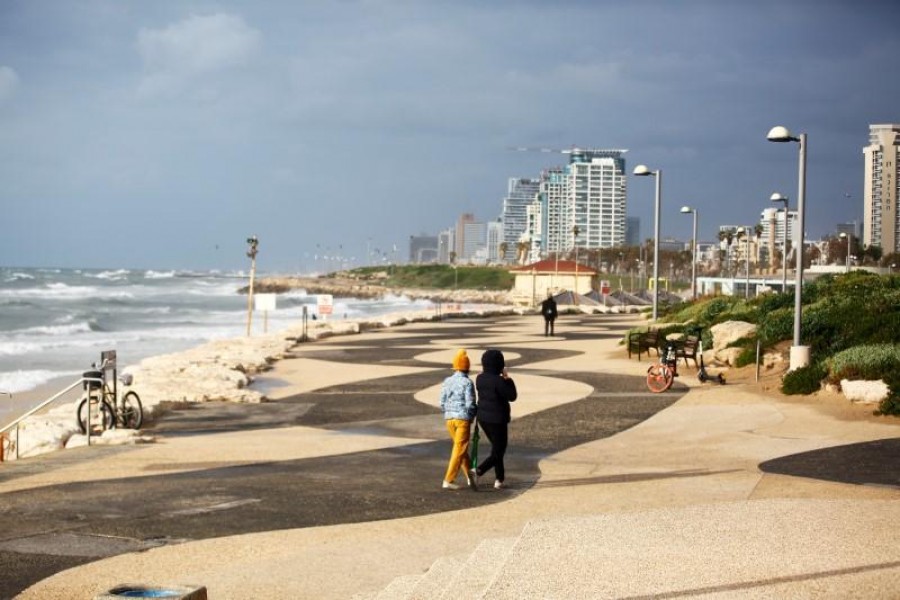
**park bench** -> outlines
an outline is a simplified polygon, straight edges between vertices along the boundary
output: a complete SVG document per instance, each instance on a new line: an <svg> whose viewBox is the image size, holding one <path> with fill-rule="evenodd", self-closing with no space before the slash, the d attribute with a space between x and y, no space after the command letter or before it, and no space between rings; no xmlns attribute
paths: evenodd
<svg viewBox="0 0 900 600"><path fill-rule="evenodd" d="M642 353L649 353L652 348L659 357L659 331L656 329L649 329L646 331L630 332L628 336L628 357L631 358L632 354L636 353L639 361Z"/></svg>
<svg viewBox="0 0 900 600"><path fill-rule="evenodd" d="M698 368L697 355L700 343L700 334L689 334L676 347L676 358L683 358L687 367L688 365L688 360L693 360L696 368Z"/></svg>

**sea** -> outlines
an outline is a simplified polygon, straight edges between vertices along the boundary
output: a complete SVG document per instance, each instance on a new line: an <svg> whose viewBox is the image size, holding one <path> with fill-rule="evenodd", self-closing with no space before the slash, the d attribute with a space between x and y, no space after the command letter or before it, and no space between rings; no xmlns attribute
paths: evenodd
<svg viewBox="0 0 900 600"><path fill-rule="evenodd" d="M99 363L101 351L115 350L120 368L138 362L143 358L185 350L211 340L245 336L247 332L247 296L237 291L249 283L249 275L239 272L204 272L172 270L19 268L0 267L0 392L11 394L31 390L55 379L70 376L78 377L94 363ZM310 317L315 313L316 296L299 290L277 295L275 309L253 314L251 334L276 333L302 321L305 306ZM380 299L334 298L332 319L359 319L391 313L432 309L434 304L427 300L412 300L402 296L387 296Z"/></svg>

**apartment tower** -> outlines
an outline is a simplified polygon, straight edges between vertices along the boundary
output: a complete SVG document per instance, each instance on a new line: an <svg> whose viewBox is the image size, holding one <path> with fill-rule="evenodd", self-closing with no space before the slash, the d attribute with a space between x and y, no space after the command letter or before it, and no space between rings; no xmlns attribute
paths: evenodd
<svg viewBox="0 0 900 600"><path fill-rule="evenodd" d="M864 246L879 246L885 255L900 252L900 217L898 217L898 203L900 187L900 124L870 124L870 134L869 145L862 150L865 158L863 241Z"/></svg>

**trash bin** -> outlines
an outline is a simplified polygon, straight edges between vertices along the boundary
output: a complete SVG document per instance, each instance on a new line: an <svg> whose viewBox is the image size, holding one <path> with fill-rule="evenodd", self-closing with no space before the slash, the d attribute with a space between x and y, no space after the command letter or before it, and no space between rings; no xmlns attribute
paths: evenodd
<svg viewBox="0 0 900 600"><path fill-rule="evenodd" d="M94 600L120 600L124 598L152 598L172 600L208 600L206 586L187 586L183 585L163 586L155 586L139 584L121 584L95 597Z"/></svg>

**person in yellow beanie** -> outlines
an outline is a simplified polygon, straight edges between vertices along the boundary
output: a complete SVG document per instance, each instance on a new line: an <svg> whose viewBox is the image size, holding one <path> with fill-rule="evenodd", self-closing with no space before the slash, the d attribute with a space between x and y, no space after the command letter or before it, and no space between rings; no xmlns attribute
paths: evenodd
<svg viewBox="0 0 900 600"><path fill-rule="evenodd" d="M453 358L452 365L455 372L444 380L440 394L440 405L453 445L449 462L442 484L443 489L458 490L460 486L454 482L461 471L465 475L468 487L475 489L475 481L469 474L470 457L468 451L471 425L476 413L476 397L474 384L469 377L470 361L465 350L461 348Z"/></svg>

